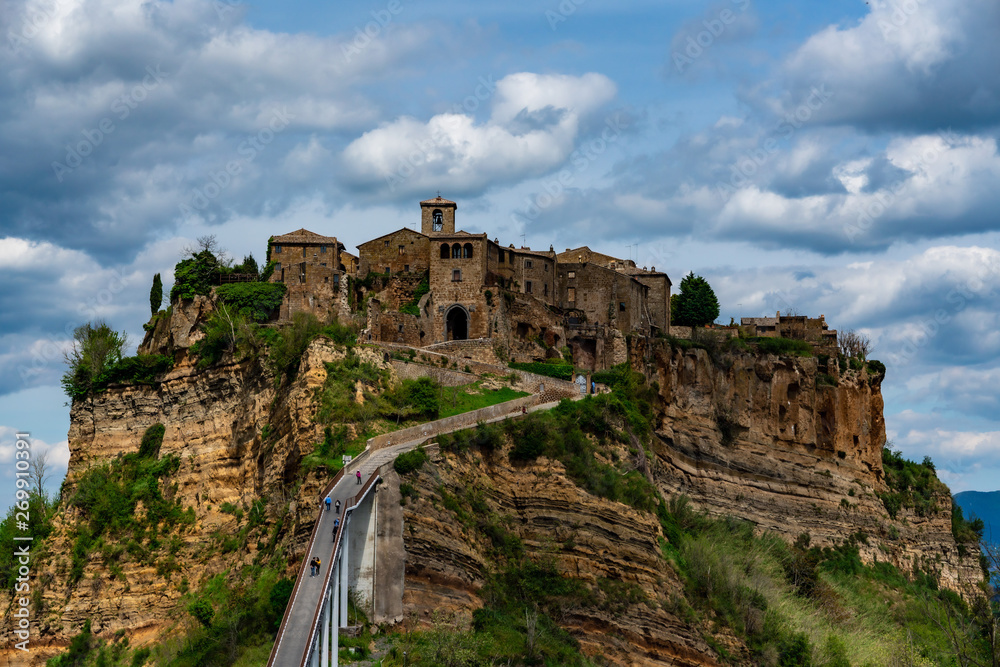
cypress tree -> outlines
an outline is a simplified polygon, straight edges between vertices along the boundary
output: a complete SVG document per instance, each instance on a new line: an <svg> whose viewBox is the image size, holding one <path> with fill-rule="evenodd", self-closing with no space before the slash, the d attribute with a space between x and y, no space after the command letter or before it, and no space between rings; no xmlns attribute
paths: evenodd
<svg viewBox="0 0 1000 667"><path fill-rule="evenodd" d="M163 289L161 277L159 273L156 273L153 278L153 282L150 294L150 299L151 315L155 315L159 310L162 303L163 295Z"/></svg>

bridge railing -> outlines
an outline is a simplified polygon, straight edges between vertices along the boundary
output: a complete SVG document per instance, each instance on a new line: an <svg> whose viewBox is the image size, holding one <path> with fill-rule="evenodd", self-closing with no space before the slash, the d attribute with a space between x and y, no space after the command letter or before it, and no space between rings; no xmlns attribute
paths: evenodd
<svg viewBox="0 0 1000 667"><path fill-rule="evenodd" d="M308 546L303 557L301 568L278 630L277 637L267 664L268 667L274 667L274 662L280 646L292 608L292 603L296 598L300 588L303 584L308 563L308 556L315 543L321 522L323 509L320 503L320 515L315 522L308 542ZM368 452L367 450L341 469L328 484L320 496L320 502L327 496L344 476L349 467L364 460ZM340 536L338 531L338 541Z"/></svg>
<svg viewBox="0 0 1000 667"><path fill-rule="evenodd" d="M306 667L309 661L312 644L311 638L315 636L318 631L326 598L326 593L333 577L338 553L341 547L343 535L349 514L360 505L369 491L380 478L380 468L377 468L363 486L362 491L353 497L351 506L344 508L343 519L338 526L334 541L326 576L323 581L323 588L313 617L309 639L305 648L300 665ZM314 528L313 537L309 544L311 548L318 532ZM317 526L321 522L317 521ZM347 593L342 591L342 595Z"/></svg>

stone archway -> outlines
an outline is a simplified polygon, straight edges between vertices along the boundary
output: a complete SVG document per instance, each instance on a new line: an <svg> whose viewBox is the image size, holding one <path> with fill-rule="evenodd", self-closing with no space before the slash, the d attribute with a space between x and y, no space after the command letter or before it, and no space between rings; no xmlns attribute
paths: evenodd
<svg viewBox="0 0 1000 667"><path fill-rule="evenodd" d="M459 305L454 305L448 311L446 315L446 340L466 340L469 336L469 315L465 308Z"/></svg>

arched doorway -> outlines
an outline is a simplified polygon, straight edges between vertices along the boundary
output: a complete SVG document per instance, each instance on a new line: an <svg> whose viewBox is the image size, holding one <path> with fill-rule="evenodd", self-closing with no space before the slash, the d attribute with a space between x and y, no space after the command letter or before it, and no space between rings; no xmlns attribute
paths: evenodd
<svg viewBox="0 0 1000 667"><path fill-rule="evenodd" d="M446 340L468 340L469 316L466 310L458 304L450 308L446 316Z"/></svg>

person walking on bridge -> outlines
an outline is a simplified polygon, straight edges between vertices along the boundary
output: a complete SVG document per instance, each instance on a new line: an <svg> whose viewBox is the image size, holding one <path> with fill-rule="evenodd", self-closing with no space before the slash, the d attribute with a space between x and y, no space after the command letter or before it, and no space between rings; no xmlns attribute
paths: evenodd
<svg viewBox="0 0 1000 667"><path fill-rule="evenodd" d="M325 507L326 511L329 511L331 507L332 500L330 496L328 494L325 499Z"/></svg>
<svg viewBox="0 0 1000 667"><path fill-rule="evenodd" d="M335 522L332 531L332 535L333 539L336 539L336 535L338 530L339 524L339 519L335 519Z"/></svg>
<svg viewBox="0 0 1000 667"><path fill-rule="evenodd" d="M335 511L337 515L340 515L341 502L338 498L335 503Z"/></svg>
<svg viewBox="0 0 1000 667"><path fill-rule="evenodd" d="M362 477L360 469L356 471L356 475L357 483L358 485L362 484Z"/></svg>

